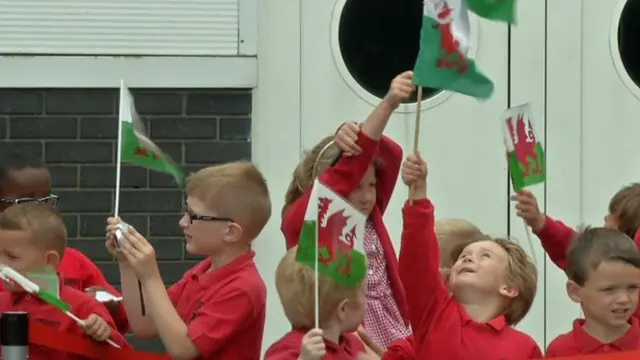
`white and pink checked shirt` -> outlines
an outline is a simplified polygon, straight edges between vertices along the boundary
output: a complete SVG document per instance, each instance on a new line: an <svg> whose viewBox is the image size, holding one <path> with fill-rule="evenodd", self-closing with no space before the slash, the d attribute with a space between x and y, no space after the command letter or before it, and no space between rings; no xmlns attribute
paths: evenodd
<svg viewBox="0 0 640 360"><path fill-rule="evenodd" d="M367 301L364 322L365 329L370 337L379 345L386 349L390 344L399 339L408 337L411 333L411 329L405 325L402 317L392 292L390 281L387 274L387 262L378 236L370 221L366 224L364 240L364 247L368 262L367 293Z"/></svg>

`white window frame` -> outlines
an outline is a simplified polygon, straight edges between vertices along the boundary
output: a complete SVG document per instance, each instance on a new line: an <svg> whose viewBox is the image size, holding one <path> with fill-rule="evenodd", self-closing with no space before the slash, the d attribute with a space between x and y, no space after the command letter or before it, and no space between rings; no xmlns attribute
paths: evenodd
<svg viewBox="0 0 640 360"><path fill-rule="evenodd" d="M0 88L117 88L123 78L131 88L255 88L257 84L258 1L259 0L238 0L239 12L238 27L238 56L184 56L49 56L0 56L0 68L3 74L0 78Z"/></svg>

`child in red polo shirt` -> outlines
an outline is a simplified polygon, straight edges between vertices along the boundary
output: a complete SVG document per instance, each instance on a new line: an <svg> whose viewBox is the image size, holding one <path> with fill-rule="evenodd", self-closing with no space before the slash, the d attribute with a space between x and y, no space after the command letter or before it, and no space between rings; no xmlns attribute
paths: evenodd
<svg viewBox="0 0 640 360"><path fill-rule="evenodd" d="M395 109L410 96L414 88L412 82L412 72L406 72L399 75L392 81L389 92L360 127L352 123L346 123L341 126L336 135L325 138L312 149L295 171L285 199L281 227L288 249L297 245L313 182L316 177L324 184L370 217L366 226L364 245L369 265L369 275L367 279L367 301L364 326L374 342L385 348L394 341L410 335L404 292L398 275L396 254L390 237L383 222L383 215L393 193L402 159L402 150L399 145L381 134Z"/></svg>
<svg viewBox="0 0 640 360"><path fill-rule="evenodd" d="M59 197L52 194L51 174L42 162L21 152L8 152L0 155L0 212L16 204L35 202L45 203L55 207ZM65 284L81 291L86 291L93 294L97 290L102 290L119 297L119 293L107 282L99 268L81 252L73 248L67 247L58 268L63 277ZM123 333L128 331L127 317L123 305L108 303L107 306L116 322L119 331ZM0 290L4 288L0 282Z"/></svg>
<svg viewBox="0 0 640 360"><path fill-rule="evenodd" d="M280 262L276 270L276 287L285 313L293 329L270 347L265 354L265 360L344 360L363 359L367 356L364 344L355 334L364 317L366 298L366 285L362 283L354 287L347 287L321 275L319 277L319 329L314 329L315 315L314 317L315 275L314 270L295 261L297 247L292 247Z"/></svg>
<svg viewBox="0 0 640 360"><path fill-rule="evenodd" d="M410 186L413 204L407 202L403 210L404 223L399 263L400 273L406 292L414 338L415 358L447 360L468 359L497 360L517 360L543 358L540 349L531 337L513 328L526 314L532 305L537 286L537 269L523 250L515 242L487 237L471 238L454 252L457 260L451 267L448 288L440 274L440 252L434 228L434 209L427 197L426 164L419 156L410 155L403 166L402 173L403 181Z"/></svg>
<svg viewBox="0 0 640 360"><path fill-rule="evenodd" d="M261 232L271 215L271 204L266 181L257 168L249 162L237 162L205 168L189 176L186 189L187 195L185 213L179 222L185 233L186 251L191 254L208 256L206 259L187 272L182 279L167 290L159 272L153 248L146 239L131 227L126 228L122 241L118 242L114 235L120 219L109 218L107 248L118 259L124 302L133 333L141 338L159 336L171 357L181 359L259 359L266 313L266 287L254 262L250 244ZM142 313L138 279L141 283L146 313Z"/></svg>
<svg viewBox="0 0 640 360"><path fill-rule="evenodd" d="M554 339L547 348L546 357L558 357L621 352L640 349L640 327L637 319L633 315L637 308L640 283L640 251L630 238L619 230L604 228L588 228L577 236L568 253L567 274L569 278L567 285L568 296L574 301L581 304L586 319L575 320L571 331Z"/></svg>
<svg viewBox="0 0 640 360"><path fill-rule="evenodd" d="M0 214L0 262L23 274L38 272L48 268L55 269L65 254L67 235L64 223L55 209L46 204L30 202L13 206ZM87 323L83 328L61 311L36 297L24 292L19 286L10 284L6 285L8 291L0 291L0 312L17 311L29 312L30 318L61 331L80 335L85 334L98 341L111 339L121 347L128 346L123 336L114 329L115 325L106 308L90 295L62 283L59 288L60 299L70 305L72 312ZM32 344L29 348L29 359L35 360L55 359L60 360L82 359L83 358Z"/></svg>

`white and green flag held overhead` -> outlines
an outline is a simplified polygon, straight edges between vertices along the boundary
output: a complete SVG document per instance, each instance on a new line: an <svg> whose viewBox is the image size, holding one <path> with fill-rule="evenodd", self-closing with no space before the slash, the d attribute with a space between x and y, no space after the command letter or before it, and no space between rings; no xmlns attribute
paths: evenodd
<svg viewBox="0 0 640 360"><path fill-rule="evenodd" d="M133 98L129 90L122 80L120 91L120 105L119 110L120 134L118 140L121 153L121 162L126 163L130 163L151 170L171 174L179 185L183 184L184 176L179 166L166 154L146 136L146 132L138 114L135 109Z"/></svg>
<svg viewBox="0 0 640 360"><path fill-rule="evenodd" d="M470 59L467 55L470 45L470 26L467 6L465 0L424 0L423 18L420 41L420 48L414 69L414 83L419 86L452 91L482 99L487 99L492 95L494 88L493 82L479 70L474 60Z"/></svg>
<svg viewBox="0 0 640 360"><path fill-rule="evenodd" d="M316 179L313 186L304 221L296 256L296 260L314 269L318 266L318 273L348 287L355 287L365 279L367 274L367 264L363 246L366 217L340 196L336 194Z"/></svg>

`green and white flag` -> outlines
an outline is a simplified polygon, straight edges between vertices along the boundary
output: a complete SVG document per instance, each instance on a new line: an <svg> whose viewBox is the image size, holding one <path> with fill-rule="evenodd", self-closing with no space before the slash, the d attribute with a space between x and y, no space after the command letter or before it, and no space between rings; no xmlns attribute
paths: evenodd
<svg viewBox="0 0 640 360"><path fill-rule="evenodd" d="M529 103L508 109L503 113L502 120L502 125L510 174L515 192L520 191L526 187L545 182L546 178L545 169L545 155L543 146L536 133Z"/></svg>
<svg viewBox="0 0 640 360"><path fill-rule="evenodd" d="M494 83L478 69L474 60L466 57L470 46L470 27L466 3L462 0L424 0L423 18L420 41L420 48L414 69L413 82L419 86L447 90L487 100L492 94L494 89Z"/></svg>
<svg viewBox="0 0 640 360"><path fill-rule="evenodd" d="M344 199L317 180L314 183L307 209L296 255L296 260L314 269L318 265L318 273L348 287L355 287L365 279L367 274L367 263L363 245L366 220L366 217Z"/></svg>
<svg viewBox="0 0 640 360"><path fill-rule="evenodd" d="M9 267L5 266L0 266L0 277L7 283L20 286L25 291L31 294L36 295L45 302L53 306L66 313L71 309L70 305L60 299L59 295L59 291L56 293L47 290L31 280Z"/></svg>
<svg viewBox="0 0 640 360"><path fill-rule="evenodd" d="M516 0L466 0L469 10L483 18L491 20L503 21L512 24L514 24L516 20Z"/></svg>
<svg viewBox="0 0 640 360"><path fill-rule="evenodd" d="M46 268L39 271L34 272L30 272L26 274L27 278L37 284L42 290L46 291L51 294L58 298L60 297L60 285L59 276L54 268Z"/></svg>
<svg viewBox="0 0 640 360"><path fill-rule="evenodd" d="M121 80L119 113L120 131L118 139L118 143L120 154L120 162L129 163L151 170L166 173L172 175L178 184L182 185L184 178L181 168L166 154L146 136L146 132L138 114L135 110L133 98L129 90L124 83L125 82Z"/></svg>

